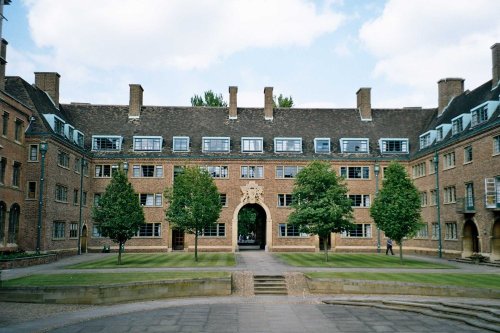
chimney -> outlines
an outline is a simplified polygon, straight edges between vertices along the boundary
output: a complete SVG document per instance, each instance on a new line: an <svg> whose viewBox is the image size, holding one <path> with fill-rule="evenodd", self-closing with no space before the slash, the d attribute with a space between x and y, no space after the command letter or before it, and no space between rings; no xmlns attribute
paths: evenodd
<svg viewBox="0 0 500 333"><path fill-rule="evenodd" d="M60 75L55 72L35 72L35 85L40 89L46 92L50 97L54 103L55 107L59 107L59 83Z"/></svg>
<svg viewBox="0 0 500 333"><path fill-rule="evenodd" d="M496 87L499 84L500 80L500 43L496 43L491 47L492 53L492 88Z"/></svg>
<svg viewBox="0 0 500 333"><path fill-rule="evenodd" d="M464 79L460 78L445 78L447 79L442 79L438 81L438 118L442 114L445 109L453 98L460 95L464 92Z"/></svg>
<svg viewBox="0 0 500 333"><path fill-rule="evenodd" d="M129 119L132 118L138 119L139 118L141 109L143 105L143 89L141 85L139 84L130 84L130 90L129 111Z"/></svg>
<svg viewBox="0 0 500 333"><path fill-rule="evenodd" d="M2 38L1 42L0 51L0 89L1 91L5 91L5 81L6 63L7 65L6 56L6 51L8 42L4 39Z"/></svg>
<svg viewBox="0 0 500 333"><path fill-rule="evenodd" d="M229 95L230 93L229 100L229 119L237 119L237 97L238 87L236 86L230 86L229 89Z"/></svg>
<svg viewBox="0 0 500 333"><path fill-rule="evenodd" d="M265 120L273 120L273 110L274 106L273 97L273 87L265 87L264 90L265 99L264 102L264 110Z"/></svg>
<svg viewBox="0 0 500 333"><path fill-rule="evenodd" d="M357 91L356 96L357 94L357 107L360 113L361 119L363 121L372 121L371 98L371 88L364 87L366 88L361 88Z"/></svg>

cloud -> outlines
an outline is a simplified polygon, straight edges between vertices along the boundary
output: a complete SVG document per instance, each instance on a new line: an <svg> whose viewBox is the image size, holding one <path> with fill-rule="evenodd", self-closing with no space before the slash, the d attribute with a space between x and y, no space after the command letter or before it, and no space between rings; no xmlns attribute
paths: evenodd
<svg viewBox="0 0 500 333"><path fill-rule="evenodd" d="M343 20L343 16L335 12L329 7L319 7L306 0L207 0L203 1L189 0L150 0L146 2L134 0L112 0L100 1L98 5L91 5L87 0L25 0L29 10L29 23L32 36L37 46L50 49L57 63L75 63L91 67L105 69L121 67L131 67L150 70L170 68L188 70L208 67L235 53L252 48L267 48L297 46L308 46L321 35L335 31Z"/></svg>
<svg viewBox="0 0 500 333"><path fill-rule="evenodd" d="M482 0L473 1L465 0L389 0L380 16L364 24L360 30L359 37L364 47L377 58L373 73L374 77L383 77L394 83L406 85L418 89L423 92L438 91L435 84L440 78L451 77L462 77L466 79L466 84L473 88L491 79L491 59L490 46L500 40L500 21L498 17L500 1ZM428 99L422 103L428 105ZM436 105L433 99L432 105Z"/></svg>

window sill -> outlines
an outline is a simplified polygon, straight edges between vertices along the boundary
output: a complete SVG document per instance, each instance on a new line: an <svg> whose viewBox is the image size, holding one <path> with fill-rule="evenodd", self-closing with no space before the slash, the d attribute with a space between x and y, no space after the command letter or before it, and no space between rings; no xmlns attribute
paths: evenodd
<svg viewBox="0 0 500 333"><path fill-rule="evenodd" d="M52 241L63 241L67 239L64 238L52 238Z"/></svg>
<svg viewBox="0 0 500 333"><path fill-rule="evenodd" d="M473 161L467 161L469 162L464 162L463 165L469 165L473 163Z"/></svg>
<svg viewBox="0 0 500 333"><path fill-rule="evenodd" d="M58 167L68 170L70 170L69 166L65 166L58 164Z"/></svg>
<svg viewBox="0 0 500 333"><path fill-rule="evenodd" d="M61 201L56 199L55 202L64 204L68 204L68 202L66 201Z"/></svg>
<svg viewBox="0 0 500 333"><path fill-rule="evenodd" d="M458 242L458 238L448 239L446 238L443 240L448 241L453 241Z"/></svg>
<svg viewBox="0 0 500 333"><path fill-rule="evenodd" d="M227 237L225 236L199 236L199 238L208 239L223 239Z"/></svg>
<svg viewBox="0 0 500 333"><path fill-rule="evenodd" d="M451 170L456 168L456 165L452 166L451 166L444 168L443 167L443 171Z"/></svg>
<svg viewBox="0 0 500 333"><path fill-rule="evenodd" d="M31 163L37 163L40 161L38 160L29 160L26 162Z"/></svg>

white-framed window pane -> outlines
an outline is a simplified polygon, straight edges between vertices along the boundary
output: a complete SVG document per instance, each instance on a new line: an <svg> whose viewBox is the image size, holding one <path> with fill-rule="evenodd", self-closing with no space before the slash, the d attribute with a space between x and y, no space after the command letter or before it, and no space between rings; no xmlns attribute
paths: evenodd
<svg viewBox="0 0 500 333"><path fill-rule="evenodd" d="M314 140L315 146L315 152L318 153L329 153L330 151L330 139L326 138L327 139L320 139L318 138Z"/></svg>
<svg viewBox="0 0 500 333"><path fill-rule="evenodd" d="M261 138L242 138L242 144L241 142L242 148L242 152L262 152L263 150L263 139Z"/></svg>
<svg viewBox="0 0 500 333"><path fill-rule="evenodd" d="M275 138L275 152L302 152L302 139L300 138Z"/></svg>
<svg viewBox="0 0 500 333"><path fill-rule="evenodd" d="M368 140L366 139L341 139L341 144L342 152L345 153L367 153L368 151Z"/></svg>
<svg viewBox="0 0 500 333"><path fill-rule="evenodd" d="M111 136L93 136L92 139L92 150L99 151L117 151L121 149L121 145L122 139L121 137Z"/></svg>
<svg viewBox="0 0 500 333"><path fill-rule="evenodd" d="M160 137L134 137L134 151L161 151L162 142L162 138Z"/></svg>
<svg viewBox="0 0 500 333"><path fill-rule="evenodd" d="M176 152L188 152L189 150L189 137L174 137L173 140L173 151Z"/></svg>
<svg viewBox="0 0 500 333"><path fill-rule="evenodd" d="M230 139L228 138L203 138L203 152L229 152L230 150Z"/></svg>

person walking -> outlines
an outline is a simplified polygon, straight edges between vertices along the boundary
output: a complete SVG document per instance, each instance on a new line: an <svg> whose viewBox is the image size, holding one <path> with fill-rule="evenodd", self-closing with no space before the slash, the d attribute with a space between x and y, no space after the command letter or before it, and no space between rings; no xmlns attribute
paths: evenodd
<svg viewBox="0 0 500 333"><path fill-rule="evenodd" d="M387 244L386 255L388 255L389 250L393 256L394 255L392 247L392 239L388 238L387 240Z"/></svg>

